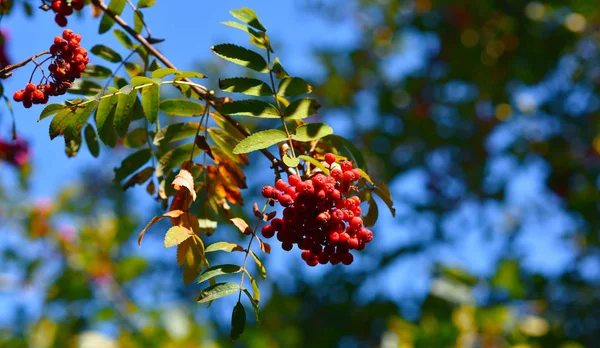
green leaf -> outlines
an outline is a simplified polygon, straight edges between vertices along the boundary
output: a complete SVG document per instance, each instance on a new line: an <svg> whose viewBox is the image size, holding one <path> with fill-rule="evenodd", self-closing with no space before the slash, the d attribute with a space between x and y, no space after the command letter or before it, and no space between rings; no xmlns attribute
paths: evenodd
<svg viewBox="0 0 600 348"><path fill-rule="evenodd" d="M280 118L279 112L275 106L269 103L258 100L248 99L250 100L242 100L225 103L217 110L224 114L232 115L237 116L251 116L265 118Z"/></svg>
<svg viewBox="0 0 600 348"><path fill-rule="evenodd" d="M131 112L135 102L137 98L137 90L132 90L130 86L126 86L120 90L124 94L119 94L115 110L114 125L117 133L120 137L124 137L127 133L128 128L131 121Z"/></svg>
<svg viewBox="0 0 600 348"><path fill-rule="evenodd" d="M257 283L255 279L249 275L249 279L250 278L253 290L253 297L254 301L259 302L261 297L259 288Z"/></svg>
<svg viewBox="0 0 600 348"><path fill-rule="evenodd" d="M374 185L374 183L370 176L363 170L359 168L354 168L360 173L361 177L362 177L371 184Z"/></svg>
<svg viewBox="0 0 600 348"><path fill-rule="evenodd" d="M151 7L155 5L156 4L156 0L139 0L137 6L138 9L143 8Z"/></svg>
<svg viewBox="0 0 600 348"><path fill-rule="evenodd" d="M198 295L197 302L201 303L205 303L222 297L234 294L240 291L241 289L239 284L230 282L224 283L218 283L205 289Z"/></svg>
<svg viewBox="0 0 600 348"><path fill-rule="evenodd" d="M223 153L225 155L237 163L242 163L242 160L232 151L236 145L237 141L229 134L225 130L218 128L209 128L208 133L210 137L215 143Z"/></svg>
<svg viewBox="0 0 600 348"><path fill-rule="evenodd" d="M152 79L145 76L135 76L130 80L131 85L136 86L147 85L149 84L156 85L160 84L158 82Z"/></svg>
<svg viewBox="0 0 600 348"><path fill-rule="evenodd" d="M250 301L253 307L253 309L255 313L257 326L261 325L260 324L260 311L259 302L253 299L252 295L251 295L247 289L243 289L243 291L246 295Z"/></svg>
<svg viewBox="0 0 600 348"><path fill-rule="evenodd" d="M264 279L266 279L267 275L265 267L256 255L251 249L249 252L253 258L257 265L257 267L259 271L260 276Z"/></svg>
<svg viewBox="0 0 600 348"><path fill-rule="evenodd" d="M154 172L154 167L149 166L143 169L135 174L131 177L123 184L122 189L125 190L137 184L142 184L146 182L152 175Z"/></svg>
<svg viewBox="0 0 600 348"><path fill-rule="evenodd" d="M97 157L99 156L99 152L100 150L98 142L98 138L94 129L90 124L88 124L85 129L84 133L86 144L89 150L93 157Z"/></svg>
<svg viewBox="0 0 600 348"><path fill-rule="evenodd" d="M163 128L155 135L153 140L153 144L157 146L161 145L161 143L168 143L186 138L193 137L196 133L198 129L199 123L197 122L190 122L188 123L176 123L168 125ZM202 130L203 126L199 129Z"/></svg>
<svg viewBox="0 0 600 348"><path fill-rule="evenodd" d="M285 69L283 67L278 57L276 57L273 61L272 67L272 71L275 73L277 78L281 80L282 79L289 77L289 75Z"/></svg>
<svg viewBox="0 0 600 348"><path fill-rule="evenodd" d="M58 113L52 120L50 124L50 136L52 140L59 135L65 135L69 140L80 136L80 133L98 103L97 101L92 101L84 106L80 107L75 106L69 109L64 110Z"/></svg>
<svg viewBox="0 0 600 348"><path fill-rule="evenodd" d="M140 33L142 32L144 25L143 14L141 11L137 11L134 15L134 31L139 34Z"/></svg>
<svg viewBox="0 0 600 348"><path fill-rule="evenodd" d="M377 194L386 204L388 207L393 217L395 217L395 208L393 208L393 201L389 189L385 183L381 181L379 181L373 190L373 192Z"/></svg>
<svg viewBox="0 0 600 348"><path fill-rule="evenodd" d="M206 252L223 251L227 252L238 251L244 251L243 247L237 244L226 242L215 242L207 247L205 251Z"/></svg>
<svg viewBox="0 0 600 348"><path fill-rule="evenodd" d="M168 75L175 74L179 73L179 71L175 69L169 68L160 68L153 71L151 77L161 79Z"/></svg>
<svg viewBox="0 0 600 348"><path fill-rule="evenodd" d="M131 39L128 34L123 31L119 29L114 29L113 32L114 35L117 39L124 47L128 49L133 49L134 45Z"/></svg>
<svg viewBox="0 0 600 348"><path fill-rule="evenodd" d="M145 144L148 140L148 131L145 127L141 127L133 130L127 134L123 140L123 145L129 148L137 148Z"/></svg>
<svg viewBox="0 0 600 348"><path fill-rule="evenodd" d="M116 144L116 133L113 126L114 122L114 114L115 108L118 98L115 94L113 96L102 98L99 103L96 113L96 126L98 130L98 134L103 143L113 148Z"/></svg>
<svg viewBox="0 0 600 348"><path fill-rule="evenodd" d="M110 69L103 66L91 64L87 64L86 68L82 74L82 76L93 77L102 79L110 77L112 75L112 71Z"/></svg>
<svg viewBox="0 0 600 348"><path fill-rule="evenodd" d="M235 10L231 10L230 13L232 16L241 21L258 30L265 32L266 28L261 24L255 12L248 8L242 8Z"/></svg>
<svg viewBox="0 0 600 348"><path fill-rule="evenodd" d="M221 24L241 30L251 35L250 40L251 43L262 49L270 49L266 35L264 32L258 32L244 24L239 23L234 21L229 21L227 22L221 22ZM273 52L272 50L269 51Z"/></svg>
<svg viewBox="0 0 600 348"><path fill-rule="evenodd" d="M108 6L108 10L114 14L119 15L122 13L126 4L126 0L111 0ZM105 12L103 16L102 16L99 28L99 33L102 34L108 31L115 23L113 19Z"/></svg>
<svg viewBox="0 0 600 348"><path fill-rule="evenodd" d="M104 45L96 45L91 48L90 52L99 57L103 59L113 63L117 63L122 61L122 57L115 51L109 47Z"/></svg>
<svg viewBox="0 0 600 348"><path fill-rule="evenodd" d="M331 135L328 140L332 141L338 150L343 150L343 152L350 153L352 156L356 164L356 167L366 170L366 162L360 151L354 144L354 143L340 136L336 135Z"/></svg>
<svg viewBox="0 0 600 348"><path fill-rule="evenodd" d="M176 78L206 78L206 75L203 74L199 72L191 71L180 71L175 74L176 76Z"/></svg>
<svg viewBox="0 0 600 348"><path fill-rule="evenodd" d="M185 99L168 99L160 102L159 110L168 115L177 116L196 116L204 114L204 105Z"/></svg>
<svg viewBox="0 0 600 348"><path fill-rule="evenodd" d="M150 160L152 153L150 149L144 148L126 157L122 162L120 167L114 169L115 173L114 181L118 182L124 179L135 172Z"/></svg>
<svg viewBox="0 0 600 348"><path fill-rule="evenodd" d="M371 198L368 202L369 206L368 212L367 213L363 218L363 222L364 226L369 227L374 226L375 222L377 221L379 212L378 210L378 206L375 200Z"/></svg>
<svg viewBox="0 0 600 348"><path fill-rule="evenodd" d="M315 100L311 98L304 98L293 101L284 111L284 116L286 120L303 119L309 116L316 114L317 110L320 108L320 104Z"/></svg>
<svg viewBox="0 0 600 348"><path fill-rule="evenodd" d="M311 157L303 155L301 155L297 157L312 164L318 168L322 171L327 175L330 175L330 171L319 161Z"/></svg>
<svg viewBox="0 0 600 348"><path fill-rule="evenodd" d="M265 73L269 72L268 65L265 59L259 54L251 50L232 44L222 44L211 47L211 49L217 56L234 63L259 72Z"/></svg>
<svg viewBox="0 0 600 348"><path fill-rule="evenodd" d="M253 96L269 96L273 95L272 89L264 82L260 80L251 78L241 78L231 78L219 80L219 86L223 91L240 93Z"/></svg>
<svg viewBox="0 0 600 348"><path fill-rule="evenodd" d="M254 151L267 148L282 141L287 140L287 136L285 132L280 130L272 129L254 133L246 138L239 142L237 146L233 149L233 153L236 154L248 153Z"/></svg>
<svg viewBox="0 0 600 348"><path fill-rule="evenodd" d="M291 168L297 167L299 164L299 159L296 157L292 158L286 154L282 159L285 165L286 165Z"/></svg>
<svg viewBox="0 0 600 348"><path fill-rule="evenodd" d="M278 88L277 93L280 96L289 97L293 97L312 92L312 87L304 80L300 78L296 77L286 77L281 80Z"/></svg>
<svg viewBox="0 0 600 348"><path fill-rule="evenodd" d="M200 276L198 280L198 283L208 280L220 275L234 274L242 271L242 268L240 266L231 264L222 264L224 265L219 265L211 267L204 271Z"/></svg>
<svg viewBox="0 0 600 348"><path fill-rule="evenodd" d="M165 236L164 243L165 248L167 248L178 245L187 239L192 236L191 231L181 226L172 226L167 232Z"/></svg>
<svg viewBox="0 0 600 348"><path fill-rule="evenodd" d="M102 86L95 82L88 80L77 79L73 82L72 87L68 90L70 94L85 95L91 96L92 95L96 95L102 91Z"/></svg>
<svg viewBox="0 0 600 348"><path fill-rule="evenodd" d="M115 278L119 284L136 278L146 270L148 265L145 259L138 257L129 257L121 260L117 262L115 269Z"/></svg>
<svg viewBox="0 0 600 348"><path fill-rule="evenodd" d="M81 147L82 139L80 134L75 135L77 136L71 137L66 137L64 138L65 142L65 152L66 154L69 158L74 157L77 155L80 148Z"/></svg>
<svg viewBox="0 0 600 348"><path fill-rule="evenodd" d="M237 340L241 336L244 331L246 323L246 313L243 305L238 301L233 309L231 322L230 339L233 340Z"/></svg>
<svg viewBox="0 0 600 348"><path fill-rule="evenodd" d="M306 142L322 138L328 135L333 134L333 129L326 124L322 123L309 123L298 127L296 130L296 134L292 135L292 139L297 141Z"/></svg>
<svg viewBox="0 0 600 348"><path fill-rule="evenodd" d="M124 67L125 65L125 70L126 70L130 77L134 77L138 76L143 75L144 71L142 67L140 65L130 62L125 62ZM120 86L118 87L122 87L124 86Z"/></svg>
<svg viewBox="0 0 600 348"><path fill-rule="evenodd" d="M154 124L158 118L158 114L160 99L160 88L157 84L141 89L142 106L145 115L147 119L150 124Z"/></svg>
<svg viewBox="0 0 600 348"><path fill-rule="evenodd" d="M191 151L193 147L193 143L188 143L180 146L167 152L159 159L156 171L156 175L160 177L169 172L174 168L181 165L185 161L189 160Z"/></svg>
<svg viewBox="0 0 600 348"><path fill-rule="evenodd" d="M55 115L57 113L62 110L65 110L69 108L66 105L62 104L48 104L42 111L39 117L38 121L39 121L49 116Z"/></svg>

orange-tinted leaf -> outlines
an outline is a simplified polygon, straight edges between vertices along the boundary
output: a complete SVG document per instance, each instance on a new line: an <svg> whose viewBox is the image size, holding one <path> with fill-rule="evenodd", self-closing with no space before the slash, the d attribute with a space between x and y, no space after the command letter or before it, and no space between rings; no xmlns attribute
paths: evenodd
<svg viewBox="0 0 600 348"><path fill-rule="evenodd" d="M190 172L182 168L179 173L175 178L171 185L175 190L180 191L182 186L188 190L192 197L192 201L195 201L196 197L196 193L194 187L194 180Z"/></svg>
<svg viewBox="0 0 600 348"><path fill-rule="evenodd" d="M244 220L240 218L233 218L229 220L244 234L251 234L252 232L252 230Z"/></svg>

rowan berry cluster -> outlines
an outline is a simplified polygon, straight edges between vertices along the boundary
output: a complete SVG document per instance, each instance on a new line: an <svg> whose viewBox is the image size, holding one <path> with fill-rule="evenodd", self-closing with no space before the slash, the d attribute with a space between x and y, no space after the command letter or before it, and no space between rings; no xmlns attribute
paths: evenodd
<svg viewBox="0 0 600 348"><path fill-rule="evenodd" d="M44 104L48 102L49 96L56 96L65 94L67 89L71 87L74 80L81 77L89 61L87 50L80 46L81 35L72 33L74 32L68 29L62 32L62 37L55 37L53 45L50 46L51 62L48 67L50 73L49 77L44 76L43 83L36 85L32 83L28 83L25 89L20 90L14 93L13 98L16 102L22 102L25 108L29 108L34 104Z"/></svg>
<svg viewBox="0 0 600 348"><path fill-rule="evenodd" d="M66 17L71 15L74 11L80 11L84 6L84 0L73 0L69 1L65 0L52 0L51 9L55 14L56 12L55 21L60 27L64 27L67 25L68 21Z"/></svg>
<svg viewBox="0 0 600 348"><path fill-rule="evenodd" d="M364 227L361 217L360 199L356 196L344 197L350 195L354 188L352 184L360 178L360 172L353 168L352 162L346 161L337 164L335 155L329 153L325 156L325 160L331 169L329 176L319 172L306 181L295 175L288 176L288 182L279 179L274 186L263 186L262 191L263 197L271 199L284 207L282 218L273 218L270 223L262 228L261 233L266 238L270 238L276 235L278 240L282 242L282 248L287 251L291 250L296 243L302 251L302 259L310 266L330 263L334 265L341 263L345 265L350 265L354 259L349 250L363 250L368 242L372 241L373 233Z"/></svg>

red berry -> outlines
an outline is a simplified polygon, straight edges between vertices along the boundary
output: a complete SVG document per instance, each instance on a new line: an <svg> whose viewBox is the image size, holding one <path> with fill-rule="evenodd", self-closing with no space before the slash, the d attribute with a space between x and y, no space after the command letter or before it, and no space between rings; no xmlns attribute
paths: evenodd
<svg viewBox="0 0 600 348"><path fill-rule="evenodd" d="M353 261L354 259L352 254L350 253L345 253L341 255L341 262L345 265L350 265Z"/></svg>
<svg viewBox="0 0 600 348"><path fill-rule="evenodd" d="M30 93L35 91L37 89L36 85L32 83L28 83L26 86L26 91Z"/></svg>
<svg viewBox="0 0 600 348"><path fill-rule="evenodd" d="M350 238L347 243L348 248L353 249L354 249L359 246L359 242L357 238Z"/></svg>
<svg viewBox="0 0 600 348"><path fill-rule="evenodd" d="M288 182L290 186L297 186L297 184L301 182L301 180L299 176L295 175L292 175L288 177Z"/></svg>
<svg viewBox="0 0 600 348"><path fill-rule="evenodd" d="M62 5L62 1L58 0L56 0L52 2L51 7L53 11L53 12L58 13L60 12L60 9Z"/></svg>
<svg viewBox="0 0 600 348"><path fill-rule="evenodd" d="M277 231L281 231L281 230L283 226L283 220L279 218L274 218L271 222L271 226L273 226L274 230Z"/></svg>
<svg viewBox="0 0 600 348"><path fill-rule="evenodd" d="M349 234L345 232L339 234L338 244L343 245L345 245L348 241L350 238Z"/></svg>
<svg viewBox="0 0 600 348"><path fill-rule="evenodd" d="M272 198L273 191L273 187L269 186L264 186L261 191L262 196L265 198Z"/></svg>
<svg viewBox="0 0 600 348"><path fill-rule="evenodd" d="M342 180L349 183L355 181L354 174L351 170L348 170L343 172L343 178Z"/></svg>
<svg viewBox="0 0 600 348"><path fill-rule="evenodd" d="M79 11L83 9L84 5L83 0L73 0L71 4L74 10Z"/></svg>
<svg viewBox="0 0 600 348"><path fill-rule="evenodd" d="M318 262L321 264L327 264L329 261L329 255L327 253L323 252L320 252L318 256Z"/></svg>
<svg viewBox="0 0 600 348"><path fill-rule="evenodd" d="M362 223L363 223L361 218L357 217L353 217L350 221L349 224L352 228L356 229L362 227Z"/></svg>
<svg viewBox="0 0 600 348"><path fill-rule="evenodd" d="M19 102L23 101L24 97L25 90L18 90L20 91L16 91L13 96L14 101Z"/></svg>
<svg viewBox="0 0 600 348"><path fill-rule="evenodd" d="M335 155L331 153L327 153L324 158L326 163L331 164L335 162L336 161L336 157Z"/></svg>
<svg viewBox="0 0 600 348"><path fill-rule="evenodd" d="M58 14L55 16L55 20L56 24L60 26L61 27L65 27L67 24L67 19L64 15L60 14Z"/></svg>
<svg viewBox="0 0 600 348"><path fill-rule="evenodd" d="M287 188L287 184L283 180L279 179L275 184L275 188L278 190L283 191Z"/></svg>
<svg viewBox="0 0 600 348"><path fill-rule="evenodd" d="M341 163L341 168L344 172L352 169L353 167L352 163L349 161L346 160Z"/></svg>
<svg viewBox="0 0 600 348"><path fill-rule="evenodd" d="M274 235L275 234L275 230L272 225L265 225L261 230L262 235L266 238L272 238Z"/></svg>
<svg viewBox="0 0 600 348"><path fill-rule="evenodd" d="M343 179L343 172L341 169L337 168L331 171L331 177L335 179L337 181L339 181Z"/></svg>
<svg viewBox="0 0 600 348"><path fill-rule="evenodd" d="M288 251L292 250L293 246L293 243L287 242L283 242L282 245L282 249L286 251Z"/></svg>

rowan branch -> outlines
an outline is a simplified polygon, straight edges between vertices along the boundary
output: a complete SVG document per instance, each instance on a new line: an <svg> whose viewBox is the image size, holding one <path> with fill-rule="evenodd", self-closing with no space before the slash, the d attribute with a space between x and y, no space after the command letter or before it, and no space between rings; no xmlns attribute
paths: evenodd
<svg viewBox="0 0 600 348"><path fill-rule="evenodd" d="M148 40L138 33L131 27L117 14L110 10L102 0L91 0L92 4L99 8L118 24L123 29L150 52L154 56L163 64L167 67L178 70L173 63L172 63L149 42ZM203 99L217 109L230 98L220 98L211 93L196 86L191 86L192 89ZM279 167L288 172L289 176L295 174L294 170L275 157L271 152L265 149L260 149L261 153L266 157L267 157L274 167ZM242 133L246 138L252 134L237 121L230 116L225 114L221 114L227 123L228 123ZM189 78L184 78L185 81L191 82Z"/></svg>
<svg viewBox="0 0 600 348"><path fill-rule="evenodd" d="M50 54L50 52L51 51L48 50L38 53L31 57L21 62L10 65L7 66L1 69L0 70L0 79L5 79L11 76L12 76L12 71L18 68L22 67L26 65L35 59L41 56L46 54Z"/></svg>

